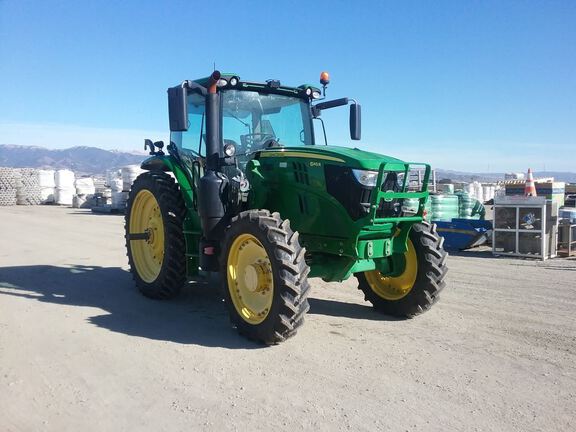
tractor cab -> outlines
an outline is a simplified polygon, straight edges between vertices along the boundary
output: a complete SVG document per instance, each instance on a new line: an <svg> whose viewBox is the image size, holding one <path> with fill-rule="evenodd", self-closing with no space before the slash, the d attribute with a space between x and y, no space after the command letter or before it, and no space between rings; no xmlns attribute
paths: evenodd
<svg viewBox="0 0 576 432"><path fill-rule="evenodd" d="M218 131L220 135L219 158L234 157L238 167L244 171L247 163L259 151L275 147L289 147L310 146L315 144L314 128L312 120L320 117L321 110L348 104L349 100L345 98L325 103L312 104L322 99L320 90L307 84L297 87L285 87L275 80L270 80L265 83L242 82L238 76L231 74L221 74L216 83L217 92L219 96ZM206 157L206 129L207 125L205 95L199 87L209 83L209 77L193 81L186 81L180 86L169 89L169 98L171 133L170 140L183 154L202 160ZM351 109L351 138L360 139L360 107L354 100ZM325 86L329 81L323 81ZM221 165L227 164L222 160Z"/></svg>

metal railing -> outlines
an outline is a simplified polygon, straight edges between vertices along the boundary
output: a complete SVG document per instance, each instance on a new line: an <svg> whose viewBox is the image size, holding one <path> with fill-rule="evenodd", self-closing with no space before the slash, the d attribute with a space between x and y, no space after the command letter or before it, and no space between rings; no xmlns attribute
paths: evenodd
<svg viewBox="0 0 576 432"><path fill-rule="evenodd" d="M403 163L405 164L383 162L380 166L375 191L372 198L370 213L370 219L372 224L380 224L403 221L421 221L423 216L425 201L428 196L428 185L431 169L430 165L421 163ZM382 202L392 202L397 199L418 199L419 202L417 214L411 216L378 217L377 214ZM403 174L403 179L401 191L386 190L382 190L386 177L391 172L395 172L398 174ZM410 184L410 171L417 167L424 167L425 171L423 180L419 186L419 190L415 191L409 191L414 186ZM404 170L400 171L398 167L404 165Z"/></svg>

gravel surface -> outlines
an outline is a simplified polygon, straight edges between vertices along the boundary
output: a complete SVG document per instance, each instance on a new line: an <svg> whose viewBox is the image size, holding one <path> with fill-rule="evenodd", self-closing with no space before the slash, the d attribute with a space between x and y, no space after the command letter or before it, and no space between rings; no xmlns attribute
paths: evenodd
<svg viewBox="0 0 576 432"><path fill-rule="evenodd" d="M493 257L486 250L449 257L448 281L439 303L429 312L412 320L397 320L377 314L364 301L353 279L340 284L312 280L311 308L305 324L296 336L280 346L265 348L243 339L230 327L224 307L212 285L192 282L178 300L166 302L147 300L137 292L128 272L123 241L123 217L57 207L0 207L4 230L0 259L0 431L132 431L237 430L520 431L576 431L576 259L557 259L544 262Z"/></svg>

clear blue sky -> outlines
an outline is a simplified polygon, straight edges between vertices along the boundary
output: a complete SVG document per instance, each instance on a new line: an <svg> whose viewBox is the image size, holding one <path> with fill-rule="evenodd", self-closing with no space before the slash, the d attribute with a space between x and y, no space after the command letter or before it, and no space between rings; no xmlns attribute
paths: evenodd
<svg viewBox="0 0 576 432"><path fill-rule="evenodd" d="M140 149L143 138L167 138L166 88L187 79L208 75L215 61L219 70L232 71L249 80L281 79L284 84L317 83L319 72L326 69L332 75L329 97L351 96L363 105L363 140L359 143L347 139L347 113L343 108L326 114L329 140L336 145L353 145L411 160L430 162L440 168L474 171L524 171L528 166L537 169L576 171L576 1L350 1L258 2L237 0L230 2L156 1L58 1L0 0L0 143L62 147L77 145L98 145L105 148Z"/></svg>

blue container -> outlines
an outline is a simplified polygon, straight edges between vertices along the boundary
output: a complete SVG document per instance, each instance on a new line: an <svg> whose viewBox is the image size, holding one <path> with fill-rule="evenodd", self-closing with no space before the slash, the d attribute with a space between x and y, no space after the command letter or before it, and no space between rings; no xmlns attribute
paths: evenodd
<svg viewBox="0 0 576 432"><path fill-rule="evenodd" d="M444 248L448 250L461 250L482 245L488 241L491 237L493 227L491 222L486 220L464 219L455 218L450 221L433 221L437 226L437 230L440 236L444 237Z"/></svg>

